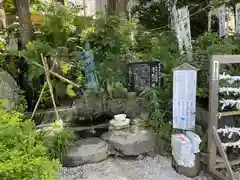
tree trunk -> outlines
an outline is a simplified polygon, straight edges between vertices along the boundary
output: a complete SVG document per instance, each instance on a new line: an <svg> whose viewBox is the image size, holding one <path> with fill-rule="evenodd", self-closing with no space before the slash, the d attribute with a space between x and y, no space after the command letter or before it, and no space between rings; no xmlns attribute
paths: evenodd
<svg viewBox="0 0 240 180"><path fill-rule="evenodd" d="M108 14L126 14L127 10L127 7L129 0L108 0L107 7Z"/></svg>
<svg viewBox="0 0 240 180"><path fill-rule="evenodd" d="M4 1L2 1L4 0L0 1L0 8L1 12L0 13L0 17L1 21L0 26L1 30L2 28L6 28L6 17L4 7Z"/></svg>
<svg viewBox="0 0 240 180"><path fill-rule="evenodd" d="M17 14L19 19L20 29L20 33L21 43L23 47L31 40L32 36L32 29L33 31L31 20L29 8L29 0L16 0L16 4Z"/></svg>

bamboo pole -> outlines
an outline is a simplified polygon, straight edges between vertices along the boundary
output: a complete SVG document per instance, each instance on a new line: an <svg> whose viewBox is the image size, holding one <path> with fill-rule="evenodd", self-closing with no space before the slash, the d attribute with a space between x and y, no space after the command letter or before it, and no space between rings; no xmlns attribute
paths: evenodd
<svg viewBox="0 0 240 180"><path fill-rule="evenodd" d="M46 71L54 76L55 76L62 80L63 81L68 83L78 88L81 86L71 81L56 73L51 70L47 69ZM33 65L34 64L39 67L45 70L45 69L42 65L38 63L33 61Z"/></svg>
<svg viewBox="0 0 240 180"><path fill-rule="evenodd" d="M59 116L58 112L54 98L51 82L50 83L49 73L57 77L61 80L70 84L78 88L81 86L69 80L54 72L53 73L54 66L56 62L56 60L55 60L53 65L50 71L47 64L47 63L42 54L40 54L42 60L43 66L42 65L38 63L33 61L32 63L37 66L41 68L45 71L47 82L46 81L41 91L40 95L36 104L34 108L34 110L31 116L32 119L36 113L38 107L41 99L43 95L43 93L48 83L51 87L49 87L50 92L54 107L54 110L59 121ZM83 91L85 99L87 100L87 97Z"/></svg>
<svg viewBox="0 0 240 180"><path fill-rule="evenodd" d="M40 94L40 95L34 108L33 112L31 116L31 120L33 118L39 105L43 95L44 91L47 86L47 82L45 82Z"/></svg>
<svg viewBox="0 0 240 180"><path fill-rule="evenodd" d="M54 108L56 114L57 120L60 120L56 105L54 97L52 85L50 81L49 75L49 71L46 59L44 58L42 54L41 53L41 58L43 63L46 77L49 88L50 93L51 95L52 101Z"/></svg>
<svg viewBox="0 0 240 180"><path fill-rule="evenodd" d="M33 118L36 113L36 111L39 105L42 98L44 92L47 86L48 82L46 81L44 84L44 85L41 91L40 95L34 108L33 112L31 116L31 120ZM51 66L51 70L53 70L56 63L56 60L55 60L52 67Z"/></svg>

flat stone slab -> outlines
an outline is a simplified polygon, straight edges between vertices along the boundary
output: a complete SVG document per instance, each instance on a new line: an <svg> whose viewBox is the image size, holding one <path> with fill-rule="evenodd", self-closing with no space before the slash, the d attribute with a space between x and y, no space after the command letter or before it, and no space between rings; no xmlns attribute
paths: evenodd
<svg viewBox="0 0 240 180"><path fill-rule="evenodd" d="M119 130L115 130L117 131L110 131L103 134L102 133L102 138L108 142L111 147L112 147L116 150L124 155L129 156L136 156L145 153L151 152L155 150L155 139L151 132L144 131L140 131L133 133L129 131Z"/></svg>
<svg viewBox="0 0 240 180"><path fill-rule="evenodd" d="M63 159L63 166L68 167L76 167L84 164L95 163L104 160L108 157L108 143L103 140L99 138L88 138L80 140L79 140L74 143L74 144L68 151Z"/></svg>

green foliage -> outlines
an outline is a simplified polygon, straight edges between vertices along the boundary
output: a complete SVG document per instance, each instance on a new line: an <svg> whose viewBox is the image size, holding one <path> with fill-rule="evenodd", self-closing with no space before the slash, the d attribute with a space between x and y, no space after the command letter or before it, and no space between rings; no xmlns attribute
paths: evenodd
<svg viewBox="0 0 240 180"><path fill-rule="evenodd" d="M168 6L171 7L174 1L173 0L169 1L164 1L160 0L156 1L142 0L138 0L138 4L132 10L133 14L140 20L140 24L144 26L145 28L150 29L154 31L159 30L170 30L170 26L171 24L170 19L170 15L168 10ZM203 0L177 0L177 8L180 8L184 6L188 6L189 11L192 16L190 17L191 25L191 34L194 39L198 37L199 35L203 35L207 30L208 26L208 22L206 20L208 17L208 13L211 8L217 8L224 3L228 7L229 7L235 11L235 4L239 1L235 0L228 0L230 1L222 0L217 0L211 1L207 0L201 1Z"/></svg>
<svg viewBox="0 0 240 180"><path fill-rule="evenodd" d="M15 107L12 109L18 112L23 113L26 111L27 107L27 102L23 94L22 96L20 92L19 102L16 106L15 104ZM0 106L1 108L1 104Z"/></svg>
<svg viewBox="0 0 240 180"><path fill-rule="evenodd" d="M125 73L124 71L125 67L129 60L128 58L131 57L131 50L135 44L133 37L136 31L136 22L133 20L128 20L122 17L114 16L102 16L93 21L93 26L86 29L81 33L81 40L84 42L89 41L93 49L94 54L97 61L98 76L99 78L101 89L100 87L100 92L103 96L112 97L115 91L122 89L124 92L124 77Z"/></svg>
<svg viewBox="0 0 240 180"><path fill-rule="evenodd" d="M51 132L43 130L39 132L39 136L42 140L44 145L47 149L48 154L51 160L52 159L59 159L62 163L63 156L66 152L69 147L72 143L75 138L75 137L72 131L66 130L62 130L55 132Z"/></svg>
<svg viewBox="0 0 240 180"><path fill-rule="evenodd" d="M0 125L0 178L4 180L20 180L24 179L28 180L35 179L45 179L54 180L57 178L60 165L58 160L50 159L47 153L47 149L43 145L42 141L38 141L38 135L33 126L32 121L28 120L24 120L21 118L22 114L13 111L9 112L0 109L0 114L1 118Z"/></svg>
<svg viewBox="0 0 240 180"><path fill-rule="evenodd" d="M155 134L156 135L157 145L157 149L161 155L166 155L170 153L171 147L169 142L171 141L171 133L172 129L171 124L169 120L171 119L171 108L172 102L168 99L171 99L169 91L165 89L165 90L158 88L157 89L153 88L148 90L147 90L142 93L142 96L144 100L144 104L146 105L146 109L148 110L148 119L144 121L142 125L145 129L149 130Z"/></svg>
<svg viewBox="0 0 240 180"><path fill-rule="evenodd" d="M73 66L71 59L72 53L80 48L78 45L78 39L75 34L76 27L74 26L74 22L76 15L72 9L69 9L61 5L57 4L51 4L46 10L47 14L43 17L45 18L44 23L40 25L39 30L36 31L36 40L28 43L26 49L19 54L24 57L30 65L28 77L29 77L31 81L32 78L37 78L44 73L44 70L39 68L34 65L31 65L31 61L37 62L41 64L42 63L40 53L44 56L51 57L51 65L55 59L60 66L58 70L64 74L66 74L70 71Z"/></svg>
<svg viewBox="0 0 240 180"><path fill-rule="evenodd" d="M4 0L4 9L7 14L16 14L15 0ZM40 10L42 10L43 0L30 0L30 6L33 11L34 12Z"/></svg>
<svg viewBox="0 0 240 180"><path fill-rule="evenodd" d="M140 30L137 37L136 36L137 45L135 46L136 56L137 59L146 60L158 59L160 62L164 64L165 73L171 73L173 67L179 64L179 59L177 62L176 59L180 56L178 48L178 43L175 35L171 32L167 31L149 32L143 29Z"/></svg>
<svg viewBox="0 0 240 180"><path fill-rule="evenodd" d="M12 14L16 13L15 3L14 5L13 0L4 0L4 9L6 13Z"/></svg>
<svg viewBox="0 0 240 180"><path fill-rule="evenodd" d="M140 0L139 4L134 7L133 7L132 11L133 15L137 17L142 25L146 28L148 29L152 29L162 27L161 30L169 30L169 26L168 28L169 23L169 19L170 15L168 11L168 7L166 6L166 2L162 1L155 1L151 3L149 3L149 1Z"/></svg>
<svg viewBox="0 0 240 180"><path fill-rule="evenodd" d="M58 4L50 4L48 8L45 9L46 13L44 16L44 23L39 27L40 31L41 32L37 34L37 38L38 38L45 42L48 42L51 47L56 48L58 47L63 48L72 48L70 47L74 44L70 44L73 42L73 43L77 41L77 37L75 35L76 26L74 24L75 19L77 18L76 13L73 9L62 6L64 5ZM64 50L61 55L65 55L65 51Z"/></svg>
<svg viewBox="0 0 240 180"><path fill-rule="evenodd" d="M49 86L47 85L44 92L43 93L42 97L40 101L41 103L39 105L40 108L44 109L50 106L51 106L52 102L51 101L51 97L49 91ZM41 86L41 87L37 92L38 97L40 96L43 86Z"/></svg>
<svg viewBox="0 0 240 180"><path fill-rule="evenodd" d="M3 62L4 69L7 69L15 78L19 78L19 74L23 74L27 79L29 84L32 88L33 93L36 97L35 101L36 101L41 91L45 77L44 70L35 65L37 63L42 65L42 60L40 54L47 58L48 65L50 69L54 65L53 71L80 85L83 85L84 79L82 73L82 67L81 58L77 58L75 54L76 51L82 51L83 49L81 46L80 39L76 33L76 26L74 25L77 18L75 10L64 6L60 4L47 4L44 8L45 15L43 23L34 30L35 35L34 40L28 43L25 49L18 51L13 51L7 43L2 58L0 58ZM72 86L68 86L68 84L53 76L51 76L54 92L56 99L64 99L70 96L76 96ZM44 108L52 106L50 95L48 90L46 89L40 106ZM29 66L21 70L19 69L17 64L23 60ZM18 30L16 25L11 30L15 35Z"/></svg>
<svg viewBox="0 0 240 180"><path fill-rule="evenodd" d="M169 155L171 149L170 145L172 128L171 122L172 116L172 89L173 84L172 80L173 76L173 72L172 69L176 67L185 61L185 59L181 57L178 50L178 46L176 38L174 34L170 32L160 32L154 33L146 33L140 34L137 39L138 45L136 51L139 59L148 60L156 59L160 61L164 66L164 71L162 77L164 82L161 88L153 88L145 90L141 95L144 99L144 103L148 112L148 119L143 122L144 128L151 131L156 135L157 145L157 149L161 155Z"/></svg>
<svg viewBox="0 0 240 180"><path fill-rule="evenodd" d="M208 92L209 84L208 86L209 74L209 61L212 55L217 54L221 55L228 54L233 54L237 47L230 38L220 38L217 34L213 33L204 33L204 35L199 37L198 37L193 46L193 57L194 61L192 63L195 67L199 69L198 75L198 79L197 88L198 86L197 92L197 96L203 98L209 97L208 96Z"/></svg>

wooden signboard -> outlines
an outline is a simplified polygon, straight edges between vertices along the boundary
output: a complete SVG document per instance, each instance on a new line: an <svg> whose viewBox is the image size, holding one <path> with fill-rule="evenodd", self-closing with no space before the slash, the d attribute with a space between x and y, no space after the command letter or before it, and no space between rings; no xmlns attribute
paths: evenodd
<svg viewBox="0 0 240 180"><path fill-rule="evenodd" d="M195 126L196 103L196 93L197 73L197 69L194 67L188 64L184 64L174 69L173 76L173 128L177 129L188 130L194 130Z"/></svg>

